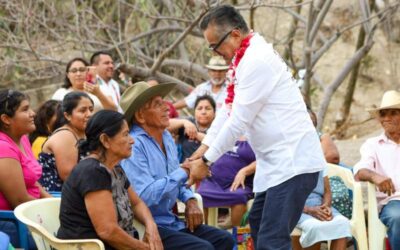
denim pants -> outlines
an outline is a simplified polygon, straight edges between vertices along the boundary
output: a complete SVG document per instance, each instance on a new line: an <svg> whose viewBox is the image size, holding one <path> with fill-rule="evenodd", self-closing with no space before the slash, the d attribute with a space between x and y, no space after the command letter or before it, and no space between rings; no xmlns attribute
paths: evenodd
<svg viewBox="0 0 400 250"><path fill-rule="evenodd" d="M385 226L388 227L388 233L387 231L389 241L390 243L391 249L395 250L400 249L400 200L392 200L382 208L380 215L380 219Z"/></svg>
<svg viewBox="0 0 400 250"><path fill-rule="evenodd" d="M316 173L302 174L295 176L288 180L276 186L269 188L266 192L257 193L249 216L252 237L257 250L291 250L291 239L290 235L297 223L301 215L307 198L316 186L319 172Z"/></svg>
<svg viewBox="0 0 400 250"><path fill-rule="evenodd" d="M202 224L195 229L193 233L192 233L186 228L179 231L176 231L160 227L157 227L165 250L182 250L186 249L195 250L232 250L234 245L234 241L231 234L229 232L205 225Z"/></svg>

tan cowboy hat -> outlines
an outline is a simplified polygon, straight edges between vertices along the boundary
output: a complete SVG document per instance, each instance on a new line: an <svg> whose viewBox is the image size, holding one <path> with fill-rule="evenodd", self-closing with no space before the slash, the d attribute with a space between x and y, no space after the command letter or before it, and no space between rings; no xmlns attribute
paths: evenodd
<svg viewBox="0 0 400 250"><path fill-rule="evenodd" d="M126 89L121 98L120 103L121 108L124 112L125 118L129 124L131 122L135 112L154 96L161 96L163 97L169 93L176 85L175 83L165 83L153 86L150 86L147 82L141 81L133 84L133 85Z"/></svg>
<svg viewBox="0 0 400 250"><path fill-rule="evenodd" d="M383 96L381 102L380 107L371 109L368 109L366 110L372 114L376 114L379 110L388 109L400 109L400 92L393 90L389 90L391 91L386 91Z"/></svg>
<svg viewBox="0 0 400 250"><path fill-rule="evenodd" d="M224 59L220 56L214 56L210 58L209 62L205 67L212 70L228 70L229 68L229 66Z"/></svg>

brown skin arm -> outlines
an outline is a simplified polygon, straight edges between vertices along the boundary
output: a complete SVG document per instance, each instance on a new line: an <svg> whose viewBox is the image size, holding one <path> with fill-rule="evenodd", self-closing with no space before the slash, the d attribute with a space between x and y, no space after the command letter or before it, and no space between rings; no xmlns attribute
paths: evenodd
<svg viewBox="0 0 400 250"><path fill-rule="evenodd" d="M117 216L111 192L107 190L100 190L98 191L90 192L86 194L84 198L86 207L88 213L95 230L99 237L113 247L117 249L150 249L149 244L143 242L134 238L127 233L121 228L119 226L117 220Z"/></svg>
<svg viewBox="0 0 400 250"><path fill-rule="evenodd" d="M190 158L190 160L193 160L201 158L208 149L208 146L204 144L201 144L199 148L194 152Z"/></svg>
<svg viewBox="0 0 400 250"><path fill-rule="evenodd" d="M22 168L19 161L11 158L2 158L0 161L0 191L5 197L13 209L19 205L23 203L29 201L37 199L30 195L27 191L23 175Z"/></svg>
<svg viewBox="0 0 400 250"><path fill-rule="evenodd" d="M328 134L325 134L321 136L321 144L325 158L328 163L337 164L340 162L340 157L338 149L335 144L331 138Z"/></svg>
<svg viewBox="0 0 400 250"><path fill-rule="evenodd" d="M367 169L360 169L355 176L356 181L367 181L375 184L379 190L380 191L390 196L394 193L396 192L396 190L393 181L389 177L381 175L371 170Z"/></svg>
<svg viewBox="0 0 400 250"><path fill-rule="evenodd" d="M193 198L194 199L189 199L186 203L185 213L185 217L187 226L188 229L192 232L200 225L203 223L203 215L201 210L198 205L197 200Z"/></svg>
<svg viewBox="0 0 400 250"><path fill-rule="evenodd" d="M230 190L233 191L237 190L241 185L244 190L245 186L245 181L246 177L250 175L255 173L256 169L256 161L253 162L240 170L239 170L235 177L235 178L231 186Z"/></svg>
<svg viewBox="0 0 400 250"><path fill-rule="evenodd" d="M323 198L322 205L318 206L314 206L312 207L306 206L304 207L303 212L310 215L319 220L324 221L329 221L333 219L331 208L331 192L330 188L329 179L328 177L324 177L324 193Z"/></svg>
<svg viewBox="0 0 400 250"><path fill-rule="evenodd" d="M154 220L150 211L146 205L134 191L131 186L128 191L129 198L133 208L135 218L143 224L146 228L145 232L144 241L150 245L150 249L162 250L163 248L162 242L159 234L157 226Z"/></svg>
<svg viewBox="0 0 400 250"><path fill-rule="evenodd" d="M176 108L174 109L181 109L187 107L187 105L184 99L178 101L174 103L173 102L173 106Z"/></svg>

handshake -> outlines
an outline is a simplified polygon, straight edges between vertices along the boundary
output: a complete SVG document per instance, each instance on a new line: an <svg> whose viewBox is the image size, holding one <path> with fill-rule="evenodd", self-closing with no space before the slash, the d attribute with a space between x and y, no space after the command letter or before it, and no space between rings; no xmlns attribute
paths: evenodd
<svg viewBox="0 0 400 250"><path fill-rule="evenodd" d="M194 158L193 156L190 158L188 158L179 166L187 173L189 177L187 184L188 188L189 187L195 183L200 181L207 177L211 176L211 173L209 168L204 162L201 158L202 157Z"/></svg>

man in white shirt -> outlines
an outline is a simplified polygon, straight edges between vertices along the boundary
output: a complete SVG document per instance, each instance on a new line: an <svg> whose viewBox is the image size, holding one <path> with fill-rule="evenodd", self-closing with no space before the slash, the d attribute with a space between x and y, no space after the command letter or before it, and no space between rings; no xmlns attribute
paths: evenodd
<svg viewBox="0 0 400 250"><path fill-rule="evenodd" d="M209 171L208 167L224 153L230 149L241 135L245 134L255 152L257 163L253 189L256 195L249 217L252 236L255 242L256 249L265 249L272 250L283 249L287 250L291 249L291 243L290 234L299 220L307 197L316 186L319 171L323 170L326 164L317 134L314 128L301 95L285 63L269 44L258 34L250 31L242 16L231 6L223 5L211 9L201 22L200 26L207 41L214 52L223 56L226 61L232 61L233 71L232 75L234 86L234 92L228 91L228 96L233 100L232 105L225 105L218 114L201 145L188 164L191 170L189 184L206 177Z"/></svg>
<svg viewBox="0 0 400 250"><path fill-rule="evenodd" d="M377 195L380 220L388 227L388 237L392 249L400 249L400 92L392 90L386 92L383 96L380 107L376 109L370 110L378 119L384 129L384 133L376 137L368 139L362 146L360 150L361 155L361 159L354 167L355 179L362 181L368 181L375 184L378 189Z"/></svg>
<svg viewBox="0 0 400 250"><path fill-rule="evenodd" d="M216 104L216 110L218 111L222 106L225 100L227 92L226 91L226 74L229 67L224 59L220 56L214 56L210 58L209 62L206 66L210 80L200 84L185 98L174 103L174 106L177 110L186 107L194 109L195 104L197 97L205 95L210 95L214 100Z"/></svg>
<svg viewBox="0 0 400 250"><path fill-rule="evenodd" d="M114 65L113 60L111 56L108 52L100 51L93 54L90 60L91 66L96 66L97 74L97 82L100 86L100 88L105 95L112 99L115 104L118 108L118 111L122 113L122 110L119 104L121 96L120 91L119 84L112 78L114 74Z"/></svg>

